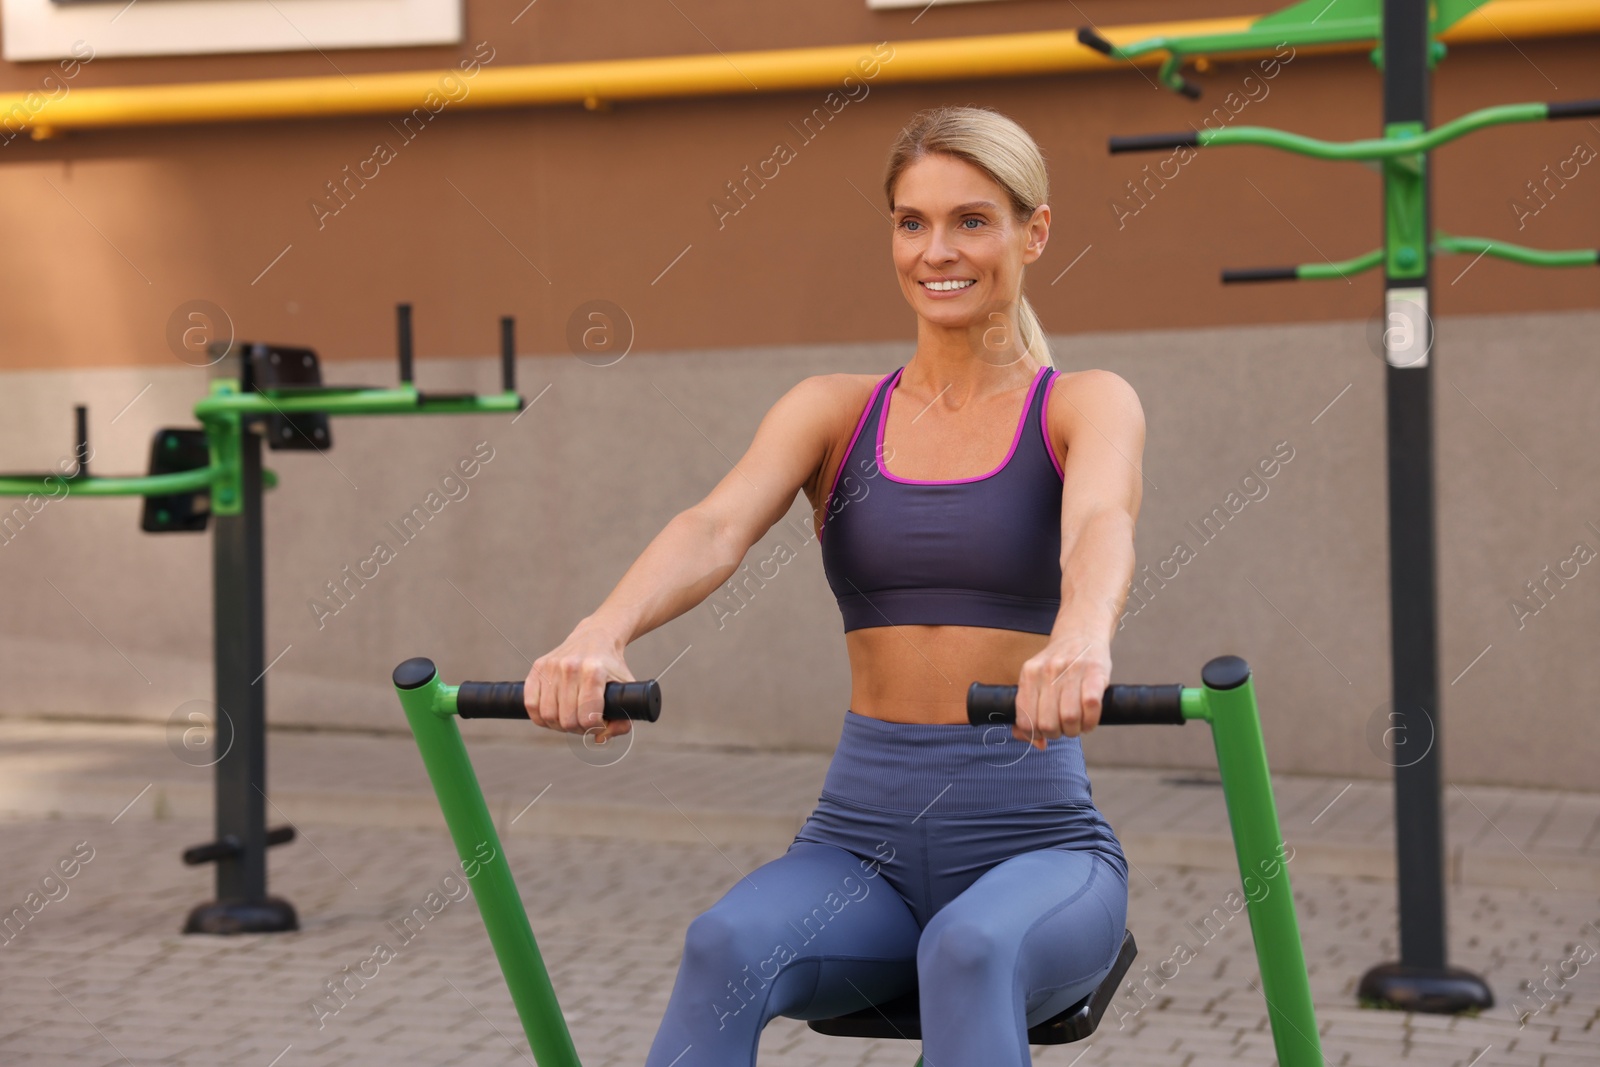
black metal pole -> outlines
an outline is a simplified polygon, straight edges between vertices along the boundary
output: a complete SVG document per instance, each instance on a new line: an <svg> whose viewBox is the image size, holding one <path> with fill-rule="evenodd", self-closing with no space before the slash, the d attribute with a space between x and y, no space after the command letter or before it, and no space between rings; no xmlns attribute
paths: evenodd
<svg viewBox="0 0 1600 1067"><path fill-rule="evenodd" d="M241 471L241 511L236 515L213 515L213 566L216 738L227 747L215 765L216 842L222 852L211 861L217 864L217 900L193 908L185 925L185 933L274 932L297 929L297 917L292 904L266 894L266 822L263 538L260 434L247 418L240 435Z"/></svg>
<svg viewBox="0 0 1600 1067"><path fill-rule="evenodd" d="M1439 676L1432 369L1435 350L1430 314L1431 246L1431 169L1422 155L1415 178L1385 181L1386 197L1409 201L1385 204L1388 239L1384 308L1391 616L1392 708L1387 735L1397 742L1388 748L1393 762L1400 962L1376 965L1362 977L1359 996L1385 1005L1418 1011L1449 1012L1492 1006L1493 996L1481 978L1448 965L1441 791L1441 713ZM1430 114L1428 53L1431 45L1427 0L1385 0L1382 47L1385 127L1412 122L1426 130ZM1393 220L1419 214L1420 232ZM1404 256L1396 256L1397 234L1407 237Z"/></svg>
<svg viewBox="0 0 1600 1067"><path fill-rule="evenodd" d="M1390 538L1392 687L1394 722L1411 744L1427 746L1419 760L1409 753L1395 760L1395 803L1401 957L1404 963L1431 968L1443 967L1446 957L1440 770L1435 505L1432 410L1431 322L1426 308L1413 305L1394 311L1414 321L1390 323L1409 344L1411 359L1386 359L1386 389ZM1427 0L1386 0L1384 18L1384 124L1430 121ZM1395 289L1421 288L1426 305L1431 283L1431 254L1424 247L1422 277L1398 278L1386 274L1385 315L1389 318ZM1431 233L1428 205L1432 171L1426 165L1422 176L1423 233ZM1431 726L1418 720L1431 715Z"/></svg>

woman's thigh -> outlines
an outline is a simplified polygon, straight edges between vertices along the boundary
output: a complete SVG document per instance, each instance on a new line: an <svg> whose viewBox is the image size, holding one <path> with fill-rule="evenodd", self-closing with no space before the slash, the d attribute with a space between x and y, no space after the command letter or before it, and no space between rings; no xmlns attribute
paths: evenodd
<svg viewBox="0 0 1600 1067"><path fill-rule="evenodd" d="M974 984L984 987L993 999L988 1008L1009 1019L1019 997L1030 1026L1047 1019L1093 990L1114 963L1126 927L1127 885L1120 872L1104 858L1089 850L1045 849L1016 855L989 869L935 915L924 931L919 950L924 1019L949 1007L939 998L972 996Z"/></svg>
<svg viewBox="0 0 1600 1067"><path fill-rule="evenodd" d="M785 854L741 877L718 902L691 923L686 937L685 964L693 955L708 997L715 998L723 1011L738 1012L746 1002L765 1001L763 1014L815 1019L841 1014L899 994L914 982L919 927L908 905L880 873L853 853L833 845L796 841Z"/></svg>

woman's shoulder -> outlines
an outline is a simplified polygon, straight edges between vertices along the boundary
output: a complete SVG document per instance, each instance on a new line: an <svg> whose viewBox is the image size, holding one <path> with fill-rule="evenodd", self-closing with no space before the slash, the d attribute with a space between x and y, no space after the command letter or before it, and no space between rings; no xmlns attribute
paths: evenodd
<svg viewBox="0 0 1600 1067"><path fill-rule="evenodd" d="M790 389L779 405L792 404L803 413L796 417L806 425L808 438L821 441L819 462L808 480L806 491L815 506L819 506L841 464L846 449L866 411L869 400L876 386L886 376L879 374L832 373L815 375L803 379Z"/></svg>
<svg viewBox="0 0 1600 1067"><path fill-rule="evenodd" d="M863 412L872 392L885 376L877 373L829 373L810 376L801 380L789 391L790 398L826 421L845 420L852 425Z"/></svg>
<svg viewBox="0 0 1600 1067"><path fill-rule="evenodd" d="M1068 446L1081 421L1087 426L1124 425L1142 435L1144 427L1142 406L1132 385L1113 371L1093 368L1057 373L1050 389L1046 419L1057 441Z"/></svg>
<svg viewBox="0 0 1600 1067"><path fill-rule="evenodd" d="M1098 406L1109 403L1121 406L1128 404L1138 405L1137 395L1130 383L1112 370L1090 368L1073 371L1059 371L1054 374L1051 392L1052 409L1061 404L1063 399L1069 399L1075 404L1087 401Z"/></svg>

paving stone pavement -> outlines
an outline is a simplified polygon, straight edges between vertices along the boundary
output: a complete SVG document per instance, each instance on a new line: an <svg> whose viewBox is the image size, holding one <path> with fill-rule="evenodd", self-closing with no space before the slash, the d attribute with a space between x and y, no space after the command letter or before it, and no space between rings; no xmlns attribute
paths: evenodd
<svg viewBox="0 0 1600 1067"><path fill-rule="evenodd" d="M777 847L786 845L816 801L830 754L716 749L678 745L643 725L605 751L512 723L472 722L464 729L484 792L503 834L577 834L658 842L735 841ZM0 719L0 817L68 817L113 814L138 797L127 818L207 818L212 804L211 752L184 750L190 724L184 719L171 726ZM1600 891L1600 794L1451 784L1444 789L1448 880L1455 884ZM274 731L269 736L269 821L410 829L442 828L437 804L410 735ZM1234 870L1226 812L1213 774L1096 766L1089 751L1094 795L1135 862ZM1375 764L1373 779L1275 776L1274 785L1285 835L1296 847L1301 871L1393 878L1392 794L1384 766Z"/></svg>
<svg viewBox="0 0 1600 1067"><path fill-rule="evenodd" d="M111 1067L117 1065L299 1067L531 1065L524 1037L472 902L452 901L404 942L393 924L441 885L457 859L442 830L356 826L310 816L298 822L301 840L271 853L272 890L296 904L304 929L291 934L212 938L177 933L187 907L210 897L212 873L178 864L176 852L208 837L208 821L138 817L132 807L117 818L25 818L0 824L0 906L10 911L65 858L79 863L42 909L0 946L0 1063L8 1067ZM1479 1019L1360 1010L1354 1002L1355 982L1369 964L1394 957L1394 884L1291 865L1327 1062L1336 1065L1428 1064L1432 1067L1576 1067L1600 1063L1600 960L1579 964L1578 942L1600 951L1600 895L1588 889L1478 885L1451 888L1452 959L1489 979L1499 1003ZM531 834L507 838L507 853L585 1065L640 1065L664 1008L686 924L745 872L783 851L771 842L654 841ZM1202 944L1191 928L1238 889L1236 872L1142 862L1131 880L1129 924L1143 947L1130 978L1147 981L1148 1000L1126 987L1094 1037L1076 1045L1034 1048L1034 1063L1061 1067L1212 1067L1275 1062L1246 919L1235 919ZM763 1067L911 1067L917 1052L911 1043L829 1038L782 1018L764 1032L759 1056ZM380 942L398 951L333 1014L313 1008L327 981L371 956ZM1182 938L1198 955L1164 983L1153 969ZM1518 983L1552 978L1550 1002L1543 1006ZM1316 804L1284 817L1287 838L1316 815ZM1514 1004L1532 1013L1519 1024Z"/></svg>

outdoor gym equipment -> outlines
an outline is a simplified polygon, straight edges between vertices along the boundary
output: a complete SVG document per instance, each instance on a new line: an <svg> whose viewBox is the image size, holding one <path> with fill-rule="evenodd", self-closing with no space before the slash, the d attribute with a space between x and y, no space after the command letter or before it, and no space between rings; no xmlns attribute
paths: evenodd
<svg viewBox="0 0 1600 1067"><path fill-rule="evenodd" d="M88 456L86 408L76 407L79 464L73 474L0 474L0 496L56 495L64 483L68 496L144 496L142 530L153 533L202 531L212 517L215 696L215 840L184 850L185 864L216 863L216 900L193 907L183 928L186 933L278 932L298 928L294 906L266 892L266 847L293 840L293 827L266 828L264 637L262 490L276 485L276 475L261 466L261 440L273 449L324 451L331 446L329 415L502 413L522 411L524 401L515 391L514 320L501 318L502 392L498 394L420 392L414 384L410 305L397 308L400 386L394 388L322 385L317 354L310 349L238 342L212 354L237 365L237 376L212 379L208 395L194 406L201 428L166 428L156 431L147 476L90 476L82 457Z"/></svg>
<svg viewBox="0 0 1600 1067"><path fill-rule="evenodd" d="M1256 703L1249 667L1242 658L1222 655L1202 668L1202 687L1112 685L1105 690L1100 725L1183 724L1195 718L1211 724L1223 791L1237 856L1276 1053L1281 1067L1321 1067L1323 1060ZM538 1067L581 1066L455 718L489 717L528 720L522 682L463 682L459 687L443 684L431 659L404 660L394 671L392 679L463 866L490 938ZM1097 989L1058 1015L1030 1029L1029 1043L1058 1044L1079 1040L1093 1034L1137 952L1131 933L1126 933L1118 960ZM811 1029L828 1035L891 1039L921 1036L916 990L889 1002L832 1019L810 1021ZM604 718L658 719L661 695L655 680L606 683ZM1016 687L972 684L967 700L969 722L991 728L1014 722Z"/></svg>
<svg viewBox="0 0 1600 1067"><path fill-rule="evenodd" d="M1359 997L1379 1004L1419 1011L1451 1012L1492 1007L1493 995L1481 977L1447 964L1439 727L1441 704L1438 658L1433 453L1430 287L1432 254L1490 255L1544 268L1600 264L1600 250L1541 251L1487 238L1455 236L1431 230L1429 151L1474 131L1498 125L1600 115L1600 100L1501 105L1470 112L1429 131L1431 67L1447 53L1437 36L1487 0L1307 0L1258 19L1243 33L1153 38L1117 46L1089 28L1079 30L1079 41L1116 59L1165 52L1160 82L1193 99L1201 93L1178 72L1185 58L1270 50L1276 46L1375 40L1372 61L1383 71L1383 137L1336 143L1263 127L1232 127L1110 138L1110 152L1251 145L1276 148L1325 160L1379 163L1384 182L1385 246L1344 261L1222 271L1223 283L1345 277L1383 264L1385 274L1384 345L1386 384L1392 682L1391 729L1412 737L1425 754L1413 761L1394 760L1395 842L1398 872L1400 961L1373 966L1361 979Z"/></svg>

